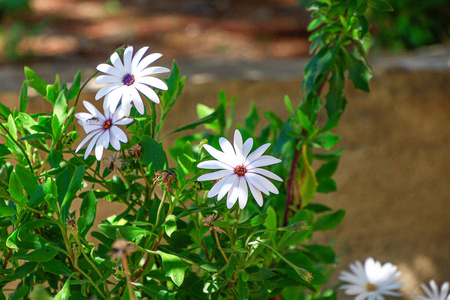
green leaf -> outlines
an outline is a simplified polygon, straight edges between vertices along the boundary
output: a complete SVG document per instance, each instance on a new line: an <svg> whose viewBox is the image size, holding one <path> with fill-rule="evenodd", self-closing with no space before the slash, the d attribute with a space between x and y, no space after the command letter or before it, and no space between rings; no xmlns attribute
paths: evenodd
<svg viewBox="0 0 450 300"><path fill-rule="evenodd" d="M86 194L81 205L80 210L80 216L81 216L85 217L86 223L83 229L80 228L80 235L85 236L90 228L93 226L95 220L98 202L92 189L92 187L88 193L86 193Z"/></svg>
<svg viewBox="0 0 450 300"><path fill-rule="evenodd" d="M328 133L322 135L316 138L313 142L319 146L321 148L328 150L332 148L340 141L341 137L332 133L328 132Z"/></svg>
<svg viewBox="0 0 450 300"><path fill-rule="evenodd" d="M54 299L57 300L68 300L70 296L70 286L71 282L69 277L64 284L62 288L55 297Z"/></svg>
<svg viewBox="0 0 450 300"><path fill-rule="evenodd" d="M175 215L169 215L168 217L167 215L166 221L164 224L165 231L168 236L171 237L172 233L176 230L177 230L176 217Z"/></svg>
<svg viewBox="0 0 450 300"><path fill-rule="evenodd" d="M238 224L237 227L240 228L254 228L264 223L266 220L268 216L267 212L266 214L257 215L256 217L252 216L250 216L250 218L243 222Z"/></svg>
<svg viewBox="0 0 450 300"><path fill-rule="evenodd" d="M19 179L22 184L28 195L32 195L38 187L37 179L31 171L20 165L16 165L15 170L16 173Z"/></svg>
<svg viewBox="0 0 450 300"><path fill-rule="evenodd" d="M162 147L162 144L157 142L148 135L144 135L141 141L142 150L142 154L140 162L147 165L151 165L152 171L155 172L163 169L167 167L168 163L167 161L167 157Z"/></svg>
<svg viewBox="0 0 450 300"><path fill-rule="evenodd" d="M12 114L12 113L9 107L5 106L4 104L0 102L0 115L4 117L3 118L5 121L8 117L8 116Z"/></svg>
<svg viewBox="0 0 450 300"><path fill-rule="evenodd" d="M237 285L237 292L239 296L239 299L245 300L243 299L248 299L250 291L249 290L247 282L245 282L242 278L242 276L238 276Z"/></svg>
<svg viewBox="0 0 450 300"><path fill-rule="evenodd" d="M72 272L68 269L68 267L59 260L57 259L53 259L47 262L41 262L41 264L44 268L45 271L56 275L70 276Z"/></svg>
<svg viewBox="0 0 450 300"><path fill-rule="evenodd" d="M370 70L361 60L357 59L351 55L348 56L349 70L349 77L353 82L356 89L359 89L366 92L370 92L369 82L372 77L371 71Z"/></svg>
<svg viewBox="0 0 450 300"><path fill-rule="evenodd" d="M183 131L191 129L194 129L200 125L209 124L217 120L224 115L224 108L220 105L214 112L207 116L201 119L194 122L190 123L175 130L174 130L165 136L166 137L172 134Z"/></svg>
<svg viewBox="0 0 450 300"><path fill-rule="evenodd" d="M120 234L120 236L129 241L133 241L137 238L141 236L147 236L153 234L152 232L138 227L128 226L119 226L103 224L100 224L98 227L106 236L114 240L118 238L117 234Z"/></svg>
<svg viewBox="0 0 450 300"><path fill-rule="evenodd" d="M314 172L308 160L307 147L306 145L302 145L302 154L303 168L299 178L299 189L302 199L302 207L308 205L311 200L315 197L315 193L317 189L318 183Z"/></svg>
<svg viewBox="0 0 450 300"><path fill-rule="evenodd" d="M41 248L24 255L16 256L15 255L15 259L20 259L33 262L47 262L51 260L55 257L58 252L56 250L45 248Z"/></svg>
<svg viewBox="0 0 450 300"><path fill-rule="evenodd" d="M46 97L47 93L47 82L45 81L37 75L34 71L27 67L24 68L25 75L29 83L30 87L31 87L37 91L38 93L44 97Z"/></svg>
<svg viewBox="0 0 450 300"><path fill-rule="evenodd" d="M58 150L53 148L50 152L48 158L47 162L49 163L51 167L56 168L58 167L63 158L63 157L62 153Z"/></svg>
<svg viewBox="0 0 450 300"><path fill-rule="evenodd" d="M322 231L333 230L341 223L345 216L345 210L341 209L333 213L321 215L316 221L314 224L313 229L315 231Z"/></svg>
<svg viewBox="0 0 450 300"><path fill-rule="evenodd" d="M14 119L13 115L12 114L8 116L8 126L9 132L14 140L17 140L17 128Z"/></svg>
<svg viewBox="0 0 450 300"><path fill-rule="evenodd" d="M0 200L0 218L11 216L15 215L17 213L13 208L6 205L5 200L1 199Z"/></svg>
<svg viewBox="0 0 450 300"><path fill-rule="evenodd" d="M336 263L336 255L332 248L328 246L316 245L305 245L304 247L307 251L309 255L315 258L315 260L328 264L332 264Z"/></svg>
<svg viewBox="0 0 450 300"><path fill-rule="evenodd" d="M254 101L251 102L251 107L249 112L245 119L245 126L249 131L250 132L254 132L255 129L259 121L259 118L258 111L255 105Z"/></svg>
<svg viewBox="0 0 450 300"><path fill-rule="evenodd" d="M24 195L24 187L20 181L19 177L14 171L12 174L11 172L8 190L11 197L20 202Z"/></svg>
<svg viewBox="0 0 450 300"><path fill-rule="evenodd" d="M28 82L29 81L25 80L20 91L19 99L20 103L20 112L25 112L27 107L28 102L29 100L27 95L28 87Z"/></svg>
<svg viewBox="0 0 450 300"><path fill-rule="evenodd" d="M68 106L66 98L63 92L60 92L58 96L55 103L53 113L54 116L57 116L58 120L62 127L62 125L66 120L67 116L67 112Z"/></svg>
<svg viewBox="0 0 450 300"><path fill-rule="evenodd" d="M394 11L393 7L391 5L388 1L384 0L369 0L369 5L378 10L383 11Z"/></svg>
<svg viewBox="0 0 450 300"><path fill-rule="evenodd" d="M72 84L67 94L67 98L69 101L75 98L80 90L81 80L81 70L79 70L75 76Z"/></svg>
<svg viewBox="0 0 450 300"><path fill-rule="evenodd" d="M85 165L81 165L76 168L76 169L71 179L66 193L64 199L61 204L61 208L65 208L64 207L69 201L73 200L76 196L77 191L81 189L82 186L81 186L85 171Z"/></svg>
<svg viewBox="0 0 450 300"><path fill-rule="evenodd" d="M184 279L184 273L187 268L187 265L178 257L174 255L162 252L163 251L157 251L157 253L161 256L163 268L164 268L166 276L170 277L175 284L179 287L183 283Z"/></svg>

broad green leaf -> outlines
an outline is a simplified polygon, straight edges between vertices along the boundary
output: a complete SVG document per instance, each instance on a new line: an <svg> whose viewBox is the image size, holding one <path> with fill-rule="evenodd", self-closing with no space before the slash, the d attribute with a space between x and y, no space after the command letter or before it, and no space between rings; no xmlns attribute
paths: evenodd
<svg viewBox="0 0 450 300"><path fill-rule="evenodd" d="M172 69L169 78L164 80L167 84L168 90L162 93L161 100L161 104L165 115L172 108L179 96L180 96L185 83L185 76L180 77L180 70L174 60L173 62Z"/></svg>
<svg viewBox="0 0 450 300"><path fill-rule="evenodd" d="M318 185L315 174L308 160L307 148L306 144L302 146L302 151L301 156L302 154L303 167L302 171L300 175L298 184L300 193L302 198L302 207L308 205L310 201L314 198L316 190Z"/></svg>
<svg viewBox="0 0 450 300"><path fill-rule="evenodd" d="M129 241L133 241L137 238L141 236L147 236L153 234L152 232L138 227L128 226L119 226L103 224L100 224L98 227L106 236L114 240L118 238L118 234L125 239Z"/></svg>
<svg viewBox="0 0 450 300"><path fill-rule="evenodd" d="M68 89L67 97L68 101L69 101L75 98L80 90L81 80L81 70L79 70L76 74L74 78L73 82L69 90Z"/></svg>
<svg viewBox="0 0 450 300"><path fill-rule="evenodd" d="M242 276L238 276L237 285L237 292L239 296L239 299L248 299L250 291L249 292L249 288L247 282L243 280Z"/></svg>
<svg viewBox="0 0 450 300"><path fill-rule="evenodd" d="M24 191L24 187L21 182L17 173L13 172L14 173L11 173L8 190L11 197L18 201L21 201L22 197L23 199Z"/></svg>
<svg viewBox="0 0 450 300"><path fill-rule="evenodd" d="M17 289L12 298L12 300L20 300L25 299L25 298L29 292L31 286L23 285Z"/></svg>
<svg viewBox="0 0 450 300"><path fill-rule="evenodd" d="M341 209L333 213L328 214L320 215L314 224L313 229L315 231L322 231L333 230L341 223L345 216L345 210Z"/></svg>
<svg viewBox="0 0 450 300"><path fill-rule="evenodd" d="M266 219L264 223L265 228L268 229L273 229L277 227L277 217L275 209L271 206L269 206L266 212L268 217Z"/></svg>
<svg viewBox="0 0 450 300"><path fill-rule="evenodd" d="M29 100L27 95L28 89L28 82L29 81L25 80L20 91L19 99L20 103L20 112L25 112L27 107L28 102Z"/></svg>
<svg viewBox="0 0 450 300"><path fill-rule="evenodd" d="M28 261L37 262L47 262L51 260L55 257L58 252L56 250L44 248L41 248L24 255L19 256L15 256L16 259L20 259Z"/></svg>
<svg viewBox="0 0 450 300"><path fill-rule="evenodd" d="M51 149L49 154L47 162L49 163L51 167L56 168L58 167L63 158L63 156L61 152L59 150L55 149Z"/></svg>
<svg viewBox="0 0 450 300"><path fill-rule="evenodd" d="M152 171L155 172L166 168L168 164L166 155L162 147L162 144L157 142L148 135L144 135L141 141L142 150L142 154L140 162L147 165L151 165Z"/></svg>
<svg viewBox="0 0 450 300"><path fill-rule="evenodd" d="M164 268L166 276L170 277L174 283L178 286L181 286L184 280L184 272L188 267L185 263L184 264L180 258L174 255L166 253L161 251L157 251L157 253L161 256L163 268Z"/></svg>
<svg viewBox="0 0 450 300"><path fill-rule="evenodd" d="M44 97L46 97L47 91L47 82L45 81L37 75L34 71L27 67L24 68L25 75L29 83L30 87L31 87Z"/></svg>
<svg viewBox="0 0 450 300"><path fill-rule="evenodd" d="M43 285L36 285L33 290L30 294L30 299L35 300L54 300L54 299L47 291Z"/></svg>
<svg viewBox="0 0 450 300"><path fill-rule="evenodd" d="M341 137L332 133L328 132L328 133L321 135L318 137L314 139L313 143L317 144L320 148L322 148L328 150L332 148L340 141Z"/></svg>
<svg viewBox="0 0 450 300"><path fill-rule="evenodd" d="M61 125L66 121L67 116L67 112L68 106L66 98L64 94L64 92L60 92L58 96L55 103L53 113L54 117L56 115Z"/></svg>
<svg viewBox="0 0 450 300"><path fill-rule="evenodd" d="M0 218L11 216L15 215L17 213L16 210L11 207L6 205L5 200L1 199L0 200Z"/></svg>
<svg viewBox="0 0 450 300"><path fill-rule="evenodd" d="M0 102L0 116L2 116L2 119L7 120L8 116L12 114L12 113L9 107L5 106L4 104Z"/></svg>
<svg viewBox="0 0 450 300"><path fill-rule="evenodd" d="M80 227L80 235L84 236L93 225L95 220L97 208L97 204L98 202L92 189L91 187L91 190L87 193L86 194L81 205L80 210L80 216L84 217L86 221L86 224L82 231Z"/></svg>
<svg viewBox="0 0 450 300"><path fill-rule="evenodd" d="M267 212L266 214L257 215L256 217L251 216L249 219L244 222L238 224L237 227L240 228L254 228L264 223L265 223L266 220L268 216Z"/></svg>
<svg viewBox="0 0 450 300"><path fill-rule="evenodd" d="M171 237L172 233L176 230L177 230L176 217L175 215L169 215L168 217L167 215L166 221L164 224L165 231L168 236Z"/></svg>
<svg viewBox="0 0 450 300"><path fill-rule="evenodd" d="M391 5L388 1L384 0L369 0L369 5L373 7L378 10L382 11L386 11L391 12L389 11L394 11L393 7Z"/></svg>
<svg viewBox="0 0 450 300"><path fill-rule="evenodd" d="M258 123L259 123L259 118L258 111L254 102L255 101L252 101L250 110L244 121L246 129L250 132L254 132Z"/></svg>
<svg viewBox="0 0 450 300"><path fill-rule="evenodd" d="M68 300L70 296L70 286L71 282L69 277L64 284L62 288L55 297L54 299L57 300Z"/></svg>
<svg viewBox="0 0 450 300"><path fill-rule="evenodd" d="M333 264L337 262L336 259L336 255L332 248L330 246L314 245L306 245L303 247L307 250L308 254L315 258L317 261L329 264Z"/></svg>
<svg viewBox="0 0 450 300"><path fill-rule="evenodd" d="M19 179L22 184L28 195L32 195L38 187L38 185L37 180L35 176L31 171L20 165L16 165L15 170L16 174L17 174Z"/></svg>
<svg viewBox="0 0 450 300"><path fill-rule="evenodd" d="M3 157L8 155L12 153L11 152L8 147L4 144L0 144L0 157Z"/></svg>
<svg viewBox="0 0 450 300"><path fill-rule="evenodd" d="M360 60L351 55L348 55L349 73L349 78L353 81L355 88L366 92L370 92L369 82L372 76L370 69Z"/></svg>
<svg viewBox="0 0 450 300"><path fill-rule="evenodd" d="M336 64L330 69L332 70L330 78L328 80L329 86L329 90L326 96L326 108L329 121L333 119L333 122L337 117L336 123L336 127L340 116L346 107L347 101L344 94L345 80L344 74L342 69L343 67ZM329 127L333 128L334 127L327 123L324 127Z"/></svg>
<svg viewBox="0 0 450 300"><path fill-rule="evenodd" d="M83 178L85 171L85 167L86 166L82 165L77 167L71 179L70 178L70 183L68 187L67 192L61 205L62 208L70 201L76 197L76 193L81 189L81 186Z"/></svg>
<svg viewBox="0 0 450 300"><path fill-rule="evenodd" d="M68 269L68 267L59 260L57 259L53 259L47 262L42 262L40 263L44 268L45 271L56 275L70 276L72 272Z"/></svg>
<svg viewBox="0 0 450 300"><path fill-rule="evenodd" d="M12 114L8 116L8 126L9 132L14 140L17 140L18 136L17 135L17 128L14 119L13 115Z"/></svg>

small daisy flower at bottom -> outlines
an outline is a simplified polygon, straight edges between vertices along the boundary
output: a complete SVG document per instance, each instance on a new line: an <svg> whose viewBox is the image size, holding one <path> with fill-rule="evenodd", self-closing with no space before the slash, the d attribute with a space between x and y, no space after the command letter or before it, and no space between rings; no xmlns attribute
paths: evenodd
<svg viewBox="0 0 450 300"><path fill-rule="evenodd" d="M361 262L357 261L349 266L352 272L345 271L341 271L340 279L348 284L342 285L341 289L345 289L345 294L355 296L355 300L385 300L384 296L401 296L401 294L395 291L404 285L396 280L401 276L401 272L397 271L397 267L389 262L382 265L379 261L376 261L370 257L365 260L364 267Z"/></svg>
<svg viewBox="0 0 450 300"><path fill-rule="evenodd" d="M262 193L268 195L271 193L278 194L278 190L275 185L263 176L279 181L283 181L280 177L273 173L259 167L271 165L281 162L281 160L268 155L262 155L269 147L270 143L262 145L250 154L253 144L253 139L249 138L243 143L242 137L240 132L236 130L234 136L234 146L226 139L222 137L218 140L222 151L216 149L209 145L203 145L204 149L216 159L200 162L197 167L205 169L218 169L220 170L207 174L201 175L197 181L219 180L211 189L206 196L210 198L216 196L219 201L228 193L226 203L229 210L238 200L241 210L245 207L248 197L248 188L259 206L263 205Z"/></svg>
<svg viewBox="0 0 450 300"><path fill-rule="evenodd" d="M421 300L450 300L450 295L449 291L450 285L448 281L444 282L441 286L439 291L439 287L437 284L434 280L430 280L429 283L429 288L426 284L421 284L421 288L425 294L425 295L418 294L414 294L414 298Z"/></svg>
<svg viewBox="0 0 450 300"><path fill-rule="evenodd" d="M103 154L103 150L108 148L110 143L114 149L119 150L121 147L120 142L124 143L128 142L127 136L125 134L117 125L126 125L131 123L133 119L125 117L121 109L117 109L113 114L107 109L104 116L94 105L86 101L83 101L84 106L90 113L84 113L84 112L75 114L75 117L78 118L78 122L83 128L87 135L83 141L78 146L75 152L77 152L90 140L91 140L85 152L84 158L86 160L95 145L95 155L97 160L100 161Z"/></svg>

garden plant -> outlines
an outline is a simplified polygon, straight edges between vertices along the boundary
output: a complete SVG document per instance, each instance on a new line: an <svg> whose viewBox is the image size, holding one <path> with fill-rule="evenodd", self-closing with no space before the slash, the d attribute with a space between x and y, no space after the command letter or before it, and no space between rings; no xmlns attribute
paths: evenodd
<svg viewBox="0 0 450 300"><path fill-rule="evenodd" d="M19 106L11 109L0 103L0 130L3 140L0 146L0 203L1 299L336 299L340 283L328 281L339 261L331 243L322 245L313 241L315 232L334 230L344 218L345 212L314 202L316 193L330 193L338 189L333 177L343 151L335 148L341 138L331 131L336 128L347 104L344 89L347 78L352 81L355 88L368 92L371 72L363 45L364 39L368 37L370 25L364 14L368 7L390 9L389 4L383 0L320 0L311 3L312 20L309 26L312 58L305 68L301 87L302 99L297 105L285 96L284 104L290 115L285 121L269 110L261 115L254 103L242 124L235 123L235 99L219 93L217 107L197 106L198 120L179 128L168 129L164 126L167 118L177 118L169 113L182 93L185 80L175 62L170 69L152 65L162 54L148 53L148 47L134 49L130 46L122 46L85 81L79 71L71 84L61 83L57 75L54 83L48 83L32 70L25 67L26 79L20 91ZM28 92L30 87L53 106L51 113L27 114ZM104 220L96 220L99 199L122 204L122 210ZM93 79L101 86L94 99L83 101L83 88ZM383 299L380 287L366 284L367 299ZM177 137L171 145L163 146L163 141L174 133ZM347 272L341 279L351 281L353 275ZM74 199L81 199L81 207L72 206ZM365 261L376 268L382 266L372 260ZM360 262L352 269L363 268ZM398 278L394 269L394 281Z"/></svg>

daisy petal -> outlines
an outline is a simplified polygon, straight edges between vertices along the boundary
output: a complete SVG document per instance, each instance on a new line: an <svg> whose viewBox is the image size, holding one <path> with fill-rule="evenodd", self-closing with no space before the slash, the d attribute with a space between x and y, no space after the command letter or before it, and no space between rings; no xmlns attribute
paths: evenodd
<svg viewBox="0 0 450 300"><path fill-rule="evenodd" d="M247 172L252 173L254 173L262 175L275 180L279 181L283 181L283 179L277 175L272 172L269 171L264 169L258 168L253 168Z"/></svg>
<svg viewBox="0 0 450 300"><path fill-rule="evenodd" d="M124 57L124 61L125 73L131 73L131 65L133 53L133 48L134 47L130 46L125 49L123 57Z"/></svg>
<svg viewBox="0 0 450 300"><path fill-rule="evenodd" d="M135 87L143 94L149 99L155 103L160 103L159 97L158 96L152 89L147 86L143 84L137 83L135 83Z"/></svg>
<svg viewBox="0 0 450 300"><path fill-rule="evenodd" d="M160 67L157 66L153 67L149 67L143 70L138 74L141 76L146 76L156 74L158 74L170 72L170 69L164 67Z"/></svg>
<svg viewBox="0 0 450 300"><path fill-rule="evenodd" d="M158 53L152 53L141 60L137 66L136 71L140 72L141 71L147 67L149 65L161 57L162 57L162 54Z"/></svg>
<svg viewBox="0 0 450 300"><path fill-rule="evenodd" d="M102 63L103 64L98 65L96 69L100 72L112 75L121 79L125 74L120 73L119 70L118 70L112 66L111 65Z"/></svg>
<svg viewBox="0 0 450 300"><path fill-rule="evenodd" d="M120 58L117 52L115 52L111 55L110 60L111 62L116 69L122 74L127 74Z"/></svg>

